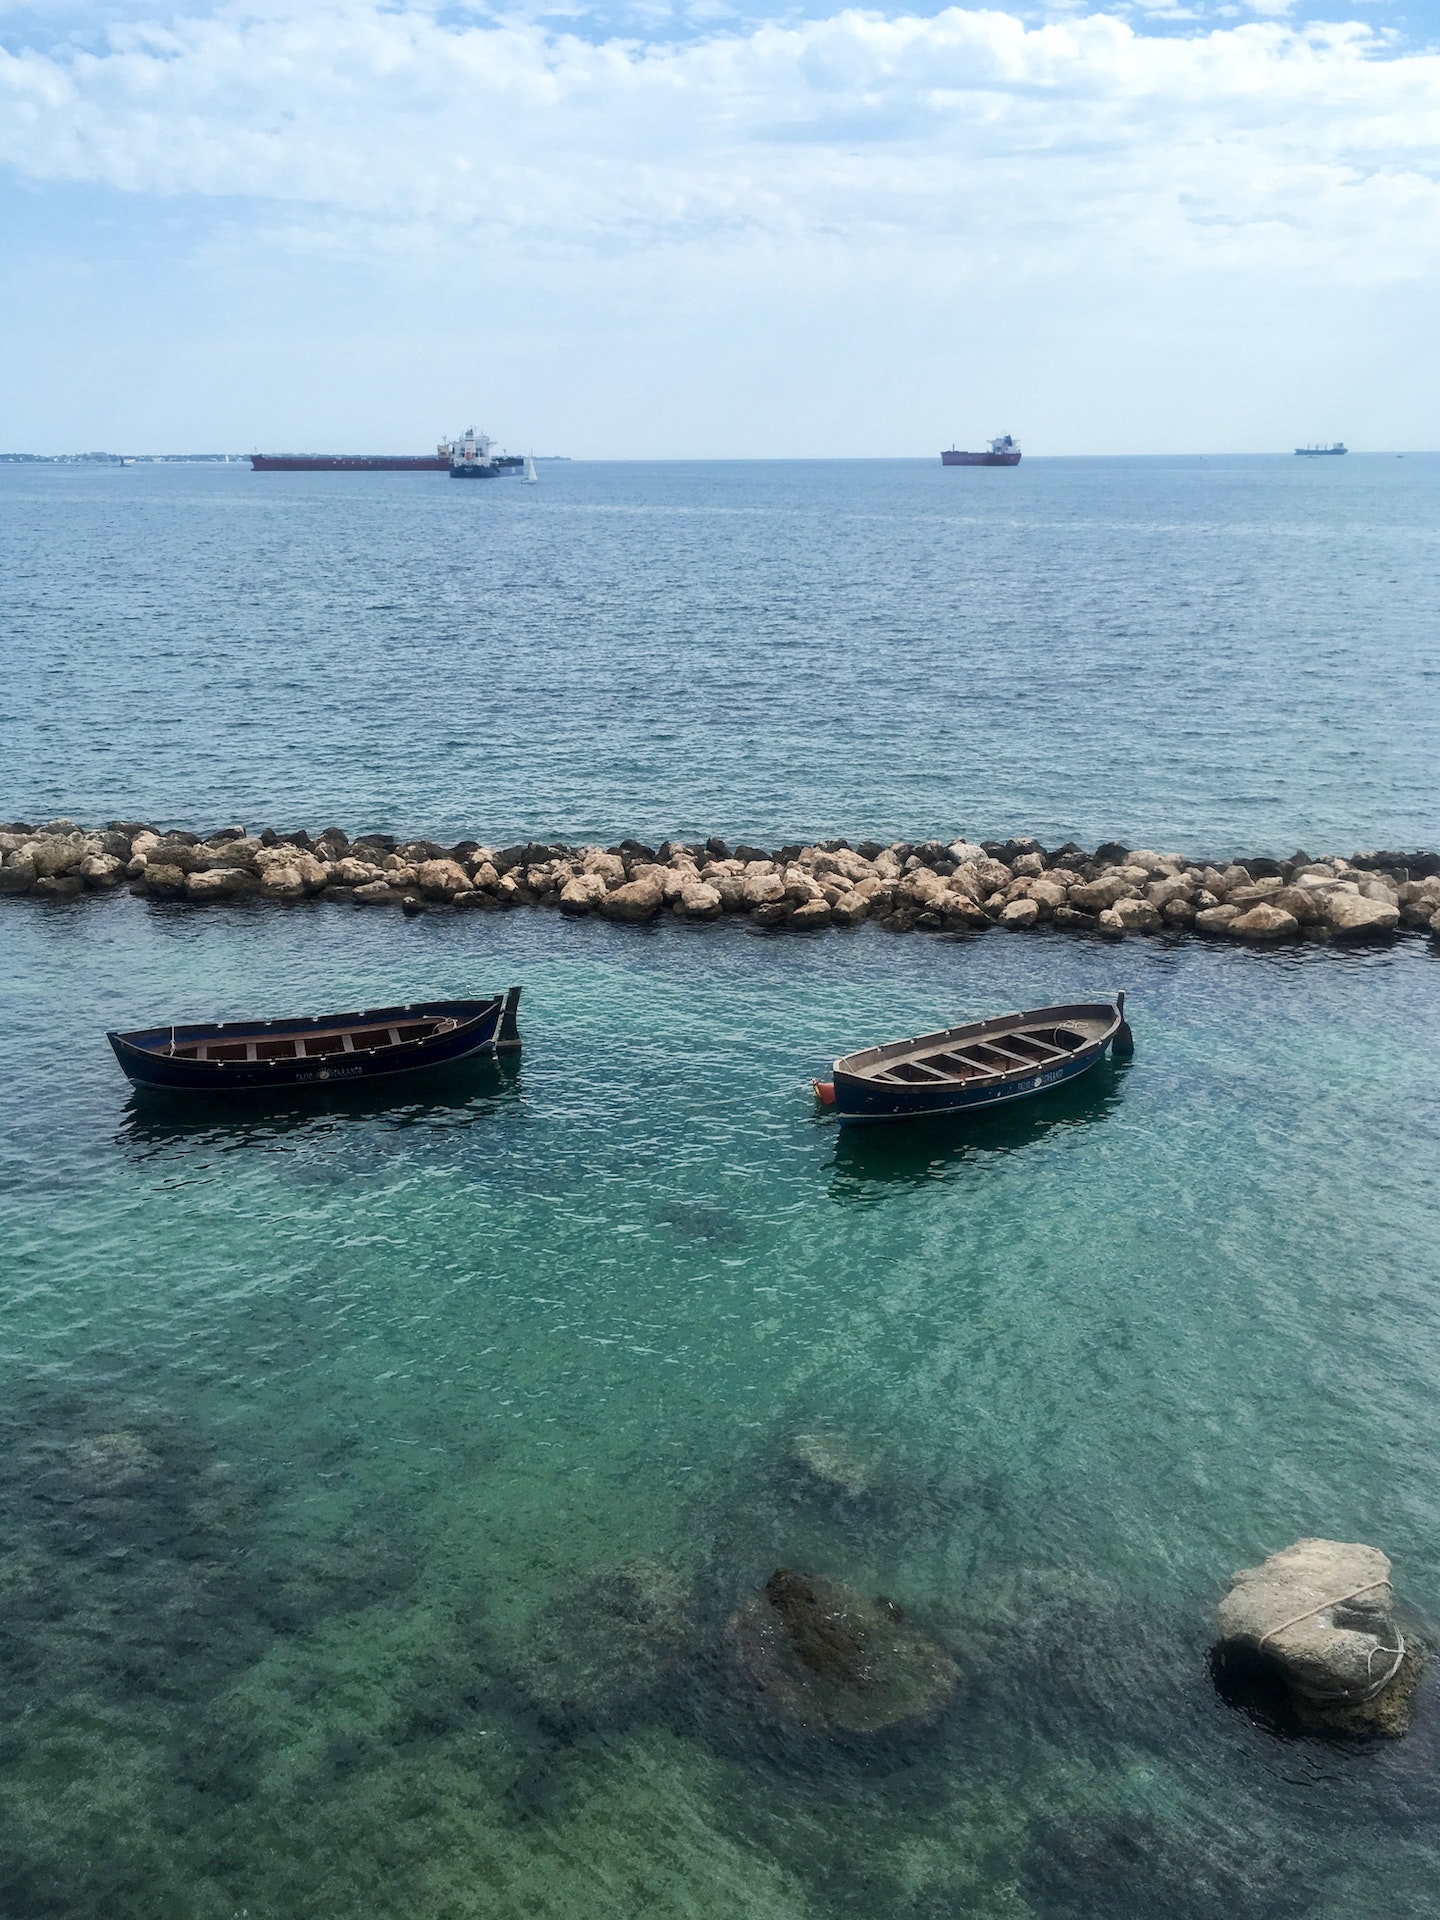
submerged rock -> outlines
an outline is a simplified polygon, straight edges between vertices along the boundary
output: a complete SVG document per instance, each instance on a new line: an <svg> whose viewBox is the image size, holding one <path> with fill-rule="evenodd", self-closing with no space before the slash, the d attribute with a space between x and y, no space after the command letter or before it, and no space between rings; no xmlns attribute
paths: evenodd
<svg viewBox="0 0 1440 1920"><path fill-rule="evenodd" d="M611 1722L633 1716L677 1678L692 1653L689 1591L677 1574L659 1563L641 1558L592 1574L561 1594L535 1619L516 1677L542 1718L563 1727Z"/></svg>
<svg viewBox="0 0 1440 1920"><path fill-rule="evenodd" d="M916 1729L936 1719L950 1701L958 1683L958 1669L945 1650L909 1624L899 1607L883 1597L867 1598L838 1583L780 1568L726 1623L723 1641L733 1669L761 1708L793 1729L813 1734L870 1735Z"/></svg>
<svg viewBox="0 0 1440 1920"><path fill-rule="evenodd" d="M1271 1663L1308 1719L1340 1713L1348 1726L1355 1718L1352 1710L1376 1701L1401 1678L1406 1646L1395 1620L1390 1559L1375 1547L1305 1537L1256 1566L1238 1571L1217 1611L1221 1655L1239 1653ZM1368 1716L1377 1726L1395 1716L1378 1711ZM1407 1697L1417 1677L1412 1670L1403 1689ZM1383 1731L1404 1731L1390 1723Z"/></svg>
<svg viewBox="0 0 1440 1920"><path fill-rule="evenodd" d="M161 1465L159 1457L141 1436L133 1431L123 1430L95 1435L75 1442L67 1451L66 1459L71 1472L89 1491L108 1494L122 1492L144 1481L157 1472Z"/></svg>
<svg viewBox="0 0 1440 1920"><path fill-rule="evenodd" d="M879 1477L875 1461L857 1451L842 1437L822 1432L801 1432L794 1436L787 1451L787 1463L801 1478L828 1495L847 1501L860 1500L875 1489Z"/></svg>

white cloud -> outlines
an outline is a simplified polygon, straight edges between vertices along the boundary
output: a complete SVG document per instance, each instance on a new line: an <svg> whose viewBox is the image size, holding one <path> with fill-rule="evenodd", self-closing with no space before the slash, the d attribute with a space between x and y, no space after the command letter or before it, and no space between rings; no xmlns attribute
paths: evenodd
<svg viewBox="0 0 1440 1920"><path fill-rule="evenodd" d="M1006 12L952 9L929 18L848 10L824 20L700 34L676 45L587 39L519 21L464 25L359 1L321 9L249 8L114 29L104 50L0 50L0 160L32 178L94 183L142 194L243 197L290 207L277 228L313 239L318 222L344 248L453 245L458 232L512 252L610 257L658 247L768 245L863 249L897 242L989 250L1023 272L1094 260L1330 268L1369 280L1432 273L1440 240L1440 58L1392 51L1362 26L1294 28L1272 20L1216 31L1149 36L1106 14L1031 27Z"/></svg>

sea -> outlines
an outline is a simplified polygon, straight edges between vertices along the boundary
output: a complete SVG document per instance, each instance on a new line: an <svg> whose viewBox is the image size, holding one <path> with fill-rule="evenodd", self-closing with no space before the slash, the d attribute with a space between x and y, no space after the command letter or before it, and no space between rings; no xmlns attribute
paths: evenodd
<svg viewBox="0 0 1440 1920"><path fill-rule="evenodd" d="M1440 944L1240 950L1189 939L765 933L738 922L620 927L537 912L406 917L327 904L189 909L126 894L0 903L0 1914L33 1920L1381 1920L1440 1914ZM541 463L539 484L451 485L444 475L256 475L232 466L0 467L0 816L512 839L1073 837L1216 855L1440 846L1440 457L1038 460L998 472L920 462ZM521 1061L411 1090L233 1112L156 1106L133 1095L105 1045L107 1028L476 993L521 983ZM1213 1662L1214 1610L1234 1571L1311 1534L1382 1547L1426 1668L1403 1739L1322 1738L1228 1684ZM808 1088L840 1051L957 1019L1126 989L1135 1057L984 1123L841 1134ZM954 1697L926 1724L861 1737L767 1713L742 1674L735 1622L778 1568L884 1598L956 1663Z"/></svg>

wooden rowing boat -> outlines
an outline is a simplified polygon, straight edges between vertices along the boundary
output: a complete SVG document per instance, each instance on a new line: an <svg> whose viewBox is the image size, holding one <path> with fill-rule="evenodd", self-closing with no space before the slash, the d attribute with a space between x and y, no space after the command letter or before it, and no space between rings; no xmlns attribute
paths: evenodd
<svg viewBox="0 0 1440 1920"><path fill-rule="evenodd" d="M817 1096L846 1125L962 1115L1041 1094L1081 1076L1111 1050L1118 1056L1134 1051L1121 993L1115 1002L1063 1004L1005 1015L857 1051L834 1061L833 1080L813 1082Z"/></svg>
<svg viewBox="0 0 1440 1920"><path fill-rule="evenodd" d="M505 993L479 999L446 1000L338 1014L267 1021L180 1025L106 1034L124 1072L139 1087L179 1092L227 1095L333 1083L361 1082L445 1066L478 1055L508 1055L520 1051L517 1012L520 988L512 987Z"/></svg>

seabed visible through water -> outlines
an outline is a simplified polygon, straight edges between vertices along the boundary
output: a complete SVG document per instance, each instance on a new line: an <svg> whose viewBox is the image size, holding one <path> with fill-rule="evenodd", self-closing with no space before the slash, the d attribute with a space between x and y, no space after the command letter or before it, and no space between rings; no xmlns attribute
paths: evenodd
<svg viewBox="0 0 1440 1920"><path fill-rule="evenodd" d="M183 1920L689 1915L1340 1920L1436 1912L1440 1794L1432 1677L1406 1740L1361 1747L1290 1736L1223 1703L1207 1666L1213 1607L1234 1569L1307 1532L1383 1545L1419 1621L1440 1590L1435 1201L1437 955L1429 946L1272 952L1050 938L897 942L878 929L776 940L738 927L567 928L542 915L375 921L347 911L202 914L124 898L99 911L26 901L0 916L7 1068L0 1090L0 1226L4 1287L0 1470L0 1913ZM279 1113L196 1114L144 1106L110 1059L104 1028L485 990L522 982L523 1060L391 1107L359 1095ZM935 1725L890 1741L808 1738L759 1719L726 1667L723 1622L781 1564L891 1598L959 1664L957 1697ZM963 1127L843 1136L812 1105L807 1081L846 1047L947 1020L1125 987L1138 1052L1049 1099ZM847 1492L796 1462L796 1436L816 1435L860 1464Z"/></svg>

